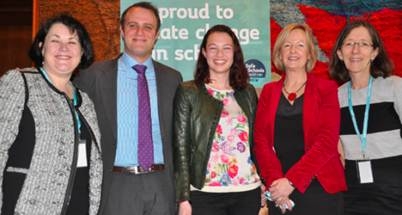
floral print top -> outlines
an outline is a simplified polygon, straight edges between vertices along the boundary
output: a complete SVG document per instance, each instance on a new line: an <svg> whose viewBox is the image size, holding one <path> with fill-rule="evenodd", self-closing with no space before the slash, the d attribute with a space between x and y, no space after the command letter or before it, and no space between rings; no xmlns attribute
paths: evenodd
<svg viewBox="0 0 402 215"><path fill-rule="evenodd" d="M260 185L260 180L254 164L251 159L250 152L248 119L235 99L233 90L218 90L206 85L208 93L215 98L223 102L223 108L217 128L213 139L211 151L207 166L206 179L202 191L219 192L223 192L244 191L254 189Z"/></svg>

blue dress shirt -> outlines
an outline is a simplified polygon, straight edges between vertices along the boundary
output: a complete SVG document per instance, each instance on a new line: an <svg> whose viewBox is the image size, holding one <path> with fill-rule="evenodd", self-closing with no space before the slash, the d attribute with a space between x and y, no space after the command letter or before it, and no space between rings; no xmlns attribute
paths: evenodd
<svg viewBox="0 0 402 215"><path fill-rule="evenodd" d="M137 146L138 148L138 108L137 85L137 74L132 67L138 63L126 53L122 53L124 54L119 58L118 63L117 88L117 128L118 132L117 139L117 145L115 161L115 166L134 166L138 165ZM145 75L147 79L150 99L152 128L152 136L154 152L154 163L160 164L164 164L163 152L163 148L159 121L157 92L155 71L151 57L143 63L147 68Z"/></svg>

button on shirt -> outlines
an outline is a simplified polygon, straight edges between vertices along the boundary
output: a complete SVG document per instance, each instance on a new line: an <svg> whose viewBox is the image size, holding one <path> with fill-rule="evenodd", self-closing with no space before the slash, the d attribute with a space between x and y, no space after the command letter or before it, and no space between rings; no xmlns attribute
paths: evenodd
<svg viewBox="0 0 402 215"><path fill-rule="evenodd" d="M133 166L138 165L137 153L138 141L138 109L137 86L137 74L131 67L139 63L125 53L118 60L117 94L117 128L118 132L115 166ZM151 57L143 63L147 68L145 73L147 80L149 92L151 109L152 134L154 153L154 163L164 163L163 154L163 149L160 128L158 109L158 103L155 71Z"/></svg>

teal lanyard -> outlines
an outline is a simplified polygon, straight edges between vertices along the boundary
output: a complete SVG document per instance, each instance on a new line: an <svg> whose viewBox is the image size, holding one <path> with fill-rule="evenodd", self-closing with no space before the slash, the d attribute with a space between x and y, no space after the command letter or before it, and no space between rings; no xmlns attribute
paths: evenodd
<svg viewBox="0 0 402 215"><path fill-rule="evenodd" d="M80 134L81 123L77 112L75 108L78 104L78 97L76 89L74 87L73 100L73 106L74 106L73 110L75 118L75 120L77 125L78 131ZM40 70L39 70L44 76L48 82L52 83L47 73L44 69L45 68L40 67Z"/></svg>
<svg viewBox="0 0 402 215"><path fill-rule="evenodd" d="M363 157L363 159L367 159L365 154L367 146L367 132L369 113L370 105L372 90L372 84L373 80L372 76L370 76L369 81L367 93L365 109L363 125L363 130L361 135L356 121L356 119L355 114L353 109L352 98L351 85L351 81L349 82L348 87L348 104L349 110L353 124L355 131L359 138L361 143L361 149Z"/></svg>

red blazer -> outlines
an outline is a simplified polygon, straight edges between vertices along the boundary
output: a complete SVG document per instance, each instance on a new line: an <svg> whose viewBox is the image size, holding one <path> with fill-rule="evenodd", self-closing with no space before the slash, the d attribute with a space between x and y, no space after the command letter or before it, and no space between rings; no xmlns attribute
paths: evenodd
<svg viewBox="0 0 402 215"><path fill-rule="evenodd" d="M346 185L344 172L337 146L339 138L340 120L340 108L338 100L336 83L332 81L316 77L308 73L304 95L303 112L303 125L305 149L305 153L300 160L296 163L284 174L281 164L276 155L273 147L274 141L274 127L276 114L282 90L284 78L276 82L266 84L263 89L259 100L256 115L254 131L254 139L255 143L253 149L257 162L261 176L268 187L277 179L284 177L288 178L301 193L305 192L313 178L316 177L326 192L333 193L346 190Z"/></svg>

